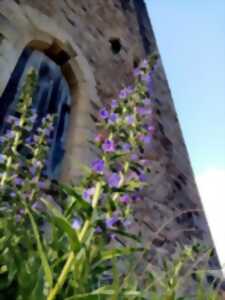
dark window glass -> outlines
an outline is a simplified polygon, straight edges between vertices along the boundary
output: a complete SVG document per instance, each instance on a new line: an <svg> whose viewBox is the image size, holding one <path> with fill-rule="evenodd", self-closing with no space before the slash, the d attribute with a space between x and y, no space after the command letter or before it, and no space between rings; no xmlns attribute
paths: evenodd
<svg viewBox="0 0 225 300"><path fill-rule="evenodd" d="M6 115L15 113L15 109L27 72L32 68L36 69L38 76L37 88L33 98L33 108L37 109L38 117L37 126L41 121L46 114L51 113L57 114L58 116L54 125L53 139L48 160L47 171L48 176L52 179L57 179L60 171L60 167L65 151L64 147L69 118L71 99L69 87L63 75L60 67L53 61L43 53L32 49L26 48L19 59L5 90L0 100L0 129L2 133L4 129L4 119Z"/></svg>

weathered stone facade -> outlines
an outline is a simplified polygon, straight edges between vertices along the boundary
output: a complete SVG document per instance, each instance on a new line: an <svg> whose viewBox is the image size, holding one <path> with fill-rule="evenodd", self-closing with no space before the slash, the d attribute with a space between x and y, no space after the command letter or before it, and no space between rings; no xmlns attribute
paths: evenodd
<svg viewBox="0 0 225 300"><path fill-rule="evenodd" d="M87 140L92 138L95 129L90 115L94 115L96 107L102 102L106 103L116 96L120 88L130 82L133 67L144 57L158 49L143 0L48 0L44 1L34 0L1 0L0 5L0 94L2 94L16 63L24 48L28 46L43 51L60 65L69 84L73 100L67 149L62 176L65 180L74 179L79 172L77 161L88 162L93 155L87 144ZM147 245L153 238L156 251L166 255L174 250L176 243L188 244L195 239L203 241L211 245L211 238L197 190L189 160L166 78L161 61L154 77L154 109L156 132L153 144L146 151L146 155L152 159L152 170L145 196L145 201L137 206L136 213L140 225L138 229L143 236Z"/></svg>

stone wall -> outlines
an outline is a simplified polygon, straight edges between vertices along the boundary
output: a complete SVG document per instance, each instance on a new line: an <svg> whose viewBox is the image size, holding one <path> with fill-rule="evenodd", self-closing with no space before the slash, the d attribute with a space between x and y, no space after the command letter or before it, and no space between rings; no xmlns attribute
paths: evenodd
<svg viewBox="0 0 225 300"><path fill-rule="evenodd" d="M76 160L89 161L93 155L87 146L87 139L93 137L94 127L90 114L95 114L95 109L101 102L106 103L116 96L119 89L131 81L132 68L137 65L140 60L148 54L158 50L143 0L47 0L43 1L35 0L2 0L0 11L0 93L2 93L21 52L27 45L51 53L63 51L68 54L69 60L62 67L69 82L74 102L72 109L69 135L63 173L64 180L72 179L76 176L78 167ZM153 143L146 151L146 156L150 156L152 163L152 170L145 196L145 201L136 206L136 216L139 221L138 231L142 234L147 244L153 240L155 246L154 251L164 254L173 253L176 243L186 244L198 239L205 241L208 245L212 245L209 231L197 190L189 160L165 74L160 60L154 79L154 113L156 132Z"/></svg>

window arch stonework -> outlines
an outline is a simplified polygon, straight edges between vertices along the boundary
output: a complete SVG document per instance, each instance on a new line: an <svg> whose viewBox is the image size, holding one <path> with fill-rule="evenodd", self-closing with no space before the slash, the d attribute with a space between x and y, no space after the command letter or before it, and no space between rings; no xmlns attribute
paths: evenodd
<svg viewBox="0 0 225 300"><path fill-rule="evenodd" d="M88 141L91 140L95 132L95 128L90 115L95 115L94 107L90 104L93 102L99 106L99 101L96 90L95 79L91 68L80 50L67 33L63 32L53 20L44 15L40 16L40 12L35 11L35 9L30 8L29 12L30 18L26 20L26 24L22 24L16 20L10 20L11 13L7 16L7 10L3 9L0 16L0 35L2 38L0 42L0 66L1 70L0 79L0 97L1 97L18 60L25 48L30 48L44 53L60 67L69 87L71 98L70 116L67 135L65 145L65 154L62 166L60 178L64 181L68 181L76 179L80 175L81 169L81 163L88 163L94 155L91 151ZM26 10L22 11L20 8L21 18L26 16ZM29 20L33 20L29 25Z"/></svg>

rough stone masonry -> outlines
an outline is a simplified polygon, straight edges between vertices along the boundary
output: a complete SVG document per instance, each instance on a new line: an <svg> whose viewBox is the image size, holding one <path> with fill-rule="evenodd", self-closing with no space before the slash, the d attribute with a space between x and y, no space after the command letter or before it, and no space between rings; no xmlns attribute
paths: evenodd
<svg viewBox="0 0 225 300"><path fill-rule="evenodd" d="M92 119L100 102L106 103L116 96L120 88L131 82L132 69L145 57L153 52L158 52L156 43L145 5L144 0L14 0L1 0L0 5L0 95L4 94L5 88L21 54L26 47L30 47L44 53L57 63L62 69L71 89L72 101L70 123L65 157L62 172L62 179L67 180L74 179L77 174L78 164L74 163L75 158L83 163L89 161L94 154L90 150L87 145L87 140L93 136L94 128ZM136 216L139 225L137 229L143 237L147 245L154 238L154 251L163 255L168 255L174 252L177 243L189 244L196 240L202 241L208 245L213 245L208 227L194 179L188 155L179 125L171 94L161 61L154 76L154 119L156 130L153 143L146 151L146 156L150 156L152 163L151 174L144 201L136 206ZM166 224L156 237L156 233L163 224Z"/></svg>

